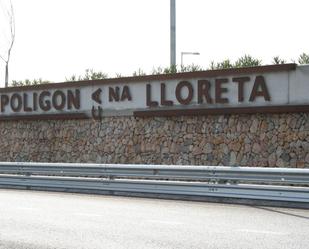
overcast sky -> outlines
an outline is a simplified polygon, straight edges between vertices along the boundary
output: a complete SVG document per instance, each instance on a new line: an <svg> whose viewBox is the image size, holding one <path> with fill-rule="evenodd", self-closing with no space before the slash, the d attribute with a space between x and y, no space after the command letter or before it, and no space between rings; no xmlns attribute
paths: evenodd
<svg viewBox="0 0 309 249"><path fill-rule="evenodd" d="M149 74L155 66L169 66L169 0L13 0L16 23L16 38L11 57L10 68L10 80L18 80L40 78L56 82L63 81L72 74L83 74L85 69L90 68L108 73L110 77L114 77L117 72L128 76L140 67ZM309 5L307 0L214 0L176 0L177 50L177 64L180 64L180 52L185 51L198 51L200 55L188 55L184 57L184 64L196 63L206 68L212 60L219 61L228 58L235 60L246 53L262 59L264 64L270 63L273 56L279 55L287 60L295 59L303 52L309 53L308 10ZM7 36L3 14L0 10L0 53L4 52ZM4 63L0 62L0 86L4 86ZM7 0L0 0L0 7L4 5Z"/></svg>

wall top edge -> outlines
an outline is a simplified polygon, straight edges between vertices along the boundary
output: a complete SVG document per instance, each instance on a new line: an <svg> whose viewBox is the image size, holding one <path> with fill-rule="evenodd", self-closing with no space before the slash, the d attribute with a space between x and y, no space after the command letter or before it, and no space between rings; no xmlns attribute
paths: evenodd
<svg viewBox="0 0 309 249"><path fill-rule="evenodd" d="M99 85L105 84L120 83L145 82L165 80L186 79L204 77L208 78L222 76L241 75L245 74L268 73L287 71L291 71L296 70L298 64L292 63L288 64L269 65L252 67L235 68L215 70L208 70L204 71L190 72L170 74L148 75L142 76L137 76L117 78L113 78L98 80L77 81L73 82L68 82L52 83L36 85L4 88L0 88L0 93L10 92L14 92L32 90L40 90L56 88L64 88Z"/></svg>

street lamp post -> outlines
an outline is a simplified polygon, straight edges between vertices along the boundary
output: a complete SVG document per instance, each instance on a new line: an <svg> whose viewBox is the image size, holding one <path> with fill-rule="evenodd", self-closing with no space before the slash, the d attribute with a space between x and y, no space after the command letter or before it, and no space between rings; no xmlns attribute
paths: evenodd
<svg viewBox="0 0 309 249"><path fill-rule="evenodd" d="M200 53L198 52L181 52L181 68L183 65L183 55L200 55Z"/></svg>

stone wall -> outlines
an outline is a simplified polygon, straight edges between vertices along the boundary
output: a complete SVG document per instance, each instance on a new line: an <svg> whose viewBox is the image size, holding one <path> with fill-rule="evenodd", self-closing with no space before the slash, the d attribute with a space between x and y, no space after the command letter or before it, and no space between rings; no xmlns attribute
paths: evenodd
<svg viewBox="0 0 309 249"><path fill-rule="evenodd" d="M0 161L73 162L118 163L175 164L184 165L232 165L255 166L300 167L309 167L309 113L298 113L296 114L219 115L209 116L187 117L183 116L166 118L162 117L143 118L127 117L106 117L101 122L90 120L58 120L36 121L0 121Z"/></svg>

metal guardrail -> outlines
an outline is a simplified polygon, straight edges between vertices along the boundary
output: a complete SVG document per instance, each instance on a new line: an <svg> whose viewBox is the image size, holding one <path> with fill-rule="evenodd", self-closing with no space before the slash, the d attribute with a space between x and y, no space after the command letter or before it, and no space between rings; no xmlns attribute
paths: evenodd
<svg viewBox="0 0 309 249"><path fill-rule="evenodd" d="M0 187L53 189L70 191L71 190L77 191L82 190L88 191L123 192L150 194L184 195L189 196L239 198L309 203L309 169L266 168L242 167L200 166L169 166L147 165L122 165L100 164L75 164L53 163L20 163L0 162Z"/></svg>
<svg viewBox="0 0 309 249"><path fill-rule="evenodd" d="M84 177L82 176L107 178L111 179L116 178L149 178L153 179L188 180L209 181L214 182L221 181L244 182L257 182L272 183L309 185L309 169L270 168L242 167L203 166L168 166L148 165L110 164L89 164L67 163L30 163L0 162L0 174L20 174L22 175L61 176Z"/></svg>

